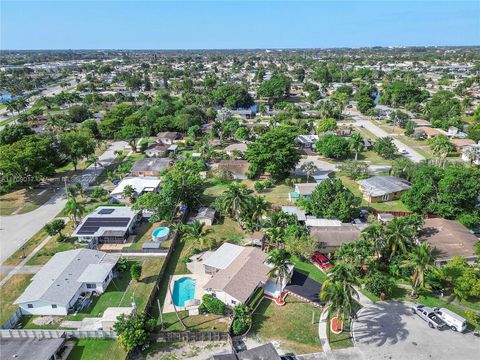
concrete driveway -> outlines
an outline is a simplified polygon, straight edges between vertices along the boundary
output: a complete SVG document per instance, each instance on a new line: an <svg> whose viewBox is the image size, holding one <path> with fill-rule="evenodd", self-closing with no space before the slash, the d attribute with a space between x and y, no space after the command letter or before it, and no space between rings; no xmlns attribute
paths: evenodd
<svg viewBox="0 0 480 360"><path fill-rule="evenodd" d="M38 208L30 212L23 214L0 216L0 265L7 259L29 239L42 228L45 224L54 219L57 214L64 208L66 201L65 191L61 187L48 201ZM97 167L96 173L93 165L79 173L78 176L72 179L71 183L80 182L84 188L88 187L89 182L93 181L102 171ZM107 166L113 161L116 156L114 152L125 148L126 142L122 141L117 141L110 146L109 149L102 154L99 159L103 166Z"/></svg>
<svg viewBox="0 0 480 360"><path fill-rule="evenodd" d="M361 309L358 314L358 318L353 325L353 333L357 348L366 359L383 359L400 360L409 359L422 360L426 359L445 360L465 360L478 358L478 354L480 350L480 339L469 333L462 334L448 330L441 330L430 329L426 323L411 311L409 303L398 302L378 303Z"/></svg>

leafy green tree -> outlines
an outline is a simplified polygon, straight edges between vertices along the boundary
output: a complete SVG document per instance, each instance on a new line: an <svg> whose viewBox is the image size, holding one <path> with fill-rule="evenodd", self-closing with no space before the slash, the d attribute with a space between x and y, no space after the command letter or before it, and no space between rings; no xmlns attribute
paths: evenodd
<svg viewBox="0 0 480 360"><path fill-rule="evenodd" d="M198 244L200 249L210 248L212 244L212 241L209 235L212 231L212 229L206 229L204 224L196 220L191 224L185 224L180 227L182 231L184 239L195 244Z"/></svg>
<svg viewBox="0 0 480 360"><path fill-rule="evenodd" d="M135 190L132 185L126 185L122 193L122 196L129 199L130 203L134 203L136 198L137 194Z"/></svg>
<svg viewBox="0 0 480 360"><path fill-rule="evenodd" d="M309 181L309 177L319 170L317 166L311 161L306 161L308 162L304 162L300 167L300 168L307 176L307 184Z"/></svg>
<svg viewBox="0 0 480 360"><path fill-rule="evenodd" d="M216 199L215 204L215 208L223 214L229 216L233 219L240 219L242 215L247 212L251 202L252 198L247 189L245 185L240 185L233 183L228 186L228 188L221 196Z"/></svg>
<svg viewBox="0 0 480 360"><path fill-rule="evenodd" d="M225 313L225 304L214 296L210 294L206 294L202 296L202 300L201 309L206 312L218 315L224 315Z"/></svg>
<svg viewBox="0 0 480 360"><path fill-rule="evenodd" d="M375 108L375 104L373 99L370 96L366 95L356 96L358 110L363 114L369 114L371 110Z"/></svg>
<svg viewBox="0 0 480 360"><path fill-rule="evenodd" d="M324 132L335 130L337 127L337 123L335 119L333 118L325 118L320 120L319 121L317 127L317 132L321 133Z"/></svg>
<svg viewBox="0 0 480 360"><path fill-rule="evenodd" d="M125 125L117 132L116 137L119 139L127 141L133 151L137 151L137 142L139 138L143 135L143 129L140 127L136 125L130 123Z"/></svg>
<svg viewBox="0 0 480 360"><path fill-rule="evenodd" d="M445 160L449 153L454 151L455 149L454 145L450 142L447 136L443 135L436 135L431 138L428 142L433 153L435 157L437 157L442 165L444 164Z"/></svg>
<svg viewBox="0 0 480 360"><path fill-rule="evenodd" d="M293 235L287 236L285 242L285 247L286 251L290 254L298 257L298 258L307 260L317 250L319 245L317 239L313 237L303 234L299 236Z"/></svg>
<svg viewBox="0 0 480 360"><path fill-rule="evenodd" d="M289 126L279 126L272 129L260 136L253 142L249 144L245 156L250 164L249 172L253 177L265 173L269 173L274 179L279 180L285 179L298 162L301 156L299 152L294 145L294 140L297 134L296 128Z"/></svg>
<svg viewBox="0 0 480 360"><path fill-rule="evenodd" d="M340 136L332 134L329 134L322 137L316 142L315 146L315 150L322 155L329 158L340 159L344 159L350 155L349 144L348 140Z"/></svg>
<svg viewBox="0 0 480 360"><path fill-rule="evenodd" d="M438 183L444 175L444 170L436 166L426 165L418 168L412 176L412 185L402 196L401 200L410 210L420 214L424 214L435 211L438 193L437 189Z"/></svg>
<svg viewBox="0 0 480 360"><path fill-rule="evenodd" d="M10 125L6 124L4 128L0 130L0 146L3 145L11 144L22 139L23 138L28 135L31 135L35 133L30 127L24 124L16 124Z"/></svg>
<svg viewBox="0 0 480 360"><path fill-rule="evenodd" d="M150 335L153 331L155 327L155 319L148 319L145 313L132 312L131 314L127 315L123 314L119 316L113 327L116 334L118 342L121 344L125 351L131 351L146 344L150 341Z"/></svg>
<svg viewBox="0 0 480 360"><path fill-rule="evenodd" d="M416 84L412 83L408 83L404 81L394 81L383 86L383 92L380 100L382 104L390 105L395 107L404 106L404 107L410 104L418 104L426 100L429 96L428 91L420 89Z"/></svg>
<svg viewBox="0 0 480 360"><path fill-rule="evenodd" d="M236 84L225 84L218 87L218 89L213 92L212 97L216 104L232 109L243 108L247 108L253 105L254 103L253 99L248 92L247 89L240 85Z"/></svg>
<svg viewBox="0 0 480 360"><path fill-rule="evenodd" d="M387 249L389 249L390 256L389 257L389 262L399 252L405 255L413 245L413 240L417 233L417 228L416 224L412 224L405 218L395 218L386 225L384 233L386 245Z"/></svg>
<svg viewBox="0 0 480 360"><path fill-rule="evenodd" d="M468 137L478 143L480 140L480 120L476 120L469 124L467 131Z"/></svg>
<svg viewBox="0 0 480 360"><path fill-rule="evenodd" d="M392 292L395 287L395 282L389 276L381 272L377 272L366 278L365 287L369 292L378 296L382 293L388 296Z"/></svg>
<svg viewBox="0 0 480 360"><path fill-rule="evenodd" d="M375 143L373 147L373 149L377 154L386 159L393 159L397 157L398 155L398 149L397 147L394 143L392 138L390 137L383 137L378 139Z"/></svg>
<svg viewBox="0 0 480 360"><path fill-rule="evenodd" d="M274 74L269 80L263 81L260 85L257 90L257 94L262 97L268 98L274 101L274 102L279 100L289 95L291 80L286 76L282 74Z"/></svg>
<svg viewBox="0 0 480 360"><path fill-rule="evenodd" d="M254 231L259 230L263 217L267 214L271 207L271 205L264 197L260 196L252 196L249 202L249 204L245 212L241 216L241 221L249 231Z"/></svg>
<svg viewBox="0 0 480 360"><path fill-rule="evenodd" d="M236 130L235 135L235 139L239 141L245 141L250 139L250 132L249 128L245 127L240 127Z"/></svg>
<svg viewBox="0 0 480 360"><path fill-rule="evenodd" d="M317 186L311 195L310 199L305 202L305 207L308 212L319 218L338 219L344 222L349 222L354 218L358 216L361 199L357 197L348 189L347 189L339 179L326 179Z"/></svg>
<svg viewBox="0 0 480 360"><path fill-rule="evenodd" d="M433 95L431 99L426 105L424 111L426 118L432 121L432 126L441 128L447 130L449 126L461 126L460 116L462 112L462 106L460 100L458 100L452 92L445 90L439 90Z"/></svg>
<svg viewBox="0 0 480 360"><path fill-rule="evenodd" d="M234 319L232 325L232 333L237 336L244 334L248 330L252 323L252 319L251 312L248 306L243 304L239 304L234 307L233 311L233 315Z"/></svg>
<svg viewBox="0 0 480 360"><path fill-rule="evenodd" d="M73 163L75 172L77 170L77 166L79 161L83 158L89 155L94 153L95 149L95 141L92 137L91 133L87 131L71 131L60 135L59 139L60 143L60 149L61 153Z"/></svg>
<svg viewBox="0 0 480 360"><path fill-rule="evenodd" d="M289 282L291 276L290 269L292 265L287 256L287 253L282 249L272 249L268 255L267 262L271 267L268 273L269 276L274 279L276 283L285 284Z"/></svg>
<svg viewBox="0 0 480 360"><path fill-rule="evenodd" d="M414 247L412 251L407 254L407 259L402 262L401 266L404 267L413 269L412 280L412 295L415 295L415 290L419 288L424 289L425 287L425 280L427 272L434 272L435 268L433 264L434 258L432 254L432 250L426 241L421 244Z"/></svg>
<svg viewBox="0 0 480 360"><path fill-rule="evenodd" d="M351 179L357 180L367 178L368 176L368 165L366 162L350 161L345 161L339 165L339 168L341 172Z"/></svg>
<svg viewBox="0 0 480 360"><path fill-rule="evenodd" d="M126 118L134 113L137 107L126 103L117 105L110 110L101 121L99 124L99 131L103 138L108 139L113 139L118 131L124 124Z"/></svg>
<svg viewBox="0 0 480 360"><path fill-rule="evenodd" d="M70 217L71 220L75 223L77 223L77 220L82 217L85 213L86 211L85 206L86 205L82 202L77 201L75 197L69 197L65 205L64 212L65 215Z"/></svg>
<svg viewBox="0 0 480 360"><path fill-rule="evenodd" d="M76 123L80 123L86 120L91 117L91 113L87 107L83 105L74 105L69 108L68 113L68 117L71 122Z"/></svg>
<svg viewBox="0 0 480 360"><path fill-rule="evenodd" d="M64 238L62 231L65 227L65 223L64 220L60 219L55 219L49 223L44 226L44 228L48 235L51 236L59 235L59 241L62 241Z"/></svg>
<svg viewBox="0 0 480 360"><path fill-rule="evenodd" d="M138 281L140 280L142 269L142 265L138 262L133 262L130 267L130 275L133 280Z"/></svg>

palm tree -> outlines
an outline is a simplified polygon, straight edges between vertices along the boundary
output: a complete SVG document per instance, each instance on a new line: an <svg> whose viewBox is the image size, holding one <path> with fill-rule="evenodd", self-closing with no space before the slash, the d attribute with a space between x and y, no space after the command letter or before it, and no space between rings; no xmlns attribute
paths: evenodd
<svg viewBox="0 0 480 360"><path fill-rule="evenodd" d="M362 136L358 134L353 134L349 140L349 147L351 151L355 153L355 161L359 160L358 159L358 155L364 148L364 142Z"/></svg>
<svg viewBox="0 0 480 360"><path fill-rule="evenodd" d="M79 218L85 213L85 204L81 202L79 202L73 197L69 197L65 206L64 210L64 214L70 217L71 221L72 220L75 224Z"/></svg>
<svg viewBox="0 0 480 360"><path fill-rule="evenodd" d="M412 281L412 291L411 296L415 295L415 289L420 288L425 288L425 275L427 271L434 271L436 270L433 264L434 258L432 254L432 250L427 242L423 242L420 246L415 246L413 250L408 253L408 258L401 263L401 267L413 268Z"/></svg>
<svg viewBox="0 0 480 360"><path fill-rule="evenodd" d="M441 165L443 166L446 158L450 152L455 150L455 147L450 142L446 135L437 135L429 140L430 147L433 153L433 155L439 159Z"/></svg>
<svg viewBox="0 0 480 360"><path fill-rule="evenodd" d="M309 177L319 170L317 166L311 161L307 161L300 166L300 168L307 176L307 184L309 180Z"/></svg>
<svg viewBox="0 0 480 360"><path fill-rule="evenodd" d="M247 228L251 231L255 231L259 229L260 223L263 217L267 214L269 209L270 209L271 205L268 201L266 201L265 197L259 196L253 196L251 199L250 205L247 210L244 214L242 218L243 222L245 223Z"/></svg>
<svg viewBox="0 0 480 360"><path fill-rule="evenodd" d="M133 203L135 201L137 194L134 188L130 185L126 185L123 190L122 195L124 198L128 198L130 202L131 203Z"/></svg>
<svg viewBox="0 0 480 360"><path fill-rule="evenodd" d="M17 109L16 103L15 100L9 100L4 103L6 107L7 111L11 112L13 114Z"/></svg>
<svg viewBox="0 0 480 360"><path fill-rule="evenodd" d="M394 255L400 250L404 253L406 253L408 248L413 242L412 230L408 224L402 221L398 218L395 218L386 225L385 232L385 239L387 247L390 249L390 254L389 261L391 261Z"/></svg>
<svg viewBox="0 0 480 360"><path fill-rule="evenodd" d="M357 282L354 273L354 269L352 265L342 261L338 261L329 269L327 276L328 277L326 281L337 283L342 282L350 284L356 284Z"/></svg>
<svg viewBox="0 0 480 360"><path fill-rule="evenodd" d="M463 155L470 161L470 164L472 167L475 162L477 164L480 163L480 146L469 146L463 151Z"/></svg>
<svg viewBox="0 0 480 360"><path fill-rule="evenodd" d="M267 274L272 278L274 278L276 283L280 282L280 284L284 285L289 282L291 275L290 269L292 265L287 256L287 253L282 249L273 249L268 253L267 263L272 267Z"/></svg>
<svg viewBox="0 0 480 360"><path fill-rule="evenodd" d="M225 191L219 200L219 204L222 212L229 215L232 218L239 219L244 212L250 207L251 198L245 185L230 184L227 191Z"/></svg>
<svg viewBox="0 0 480 360"><path fill-rule="evenodd" d="M356 309L357 305L355 299L358 299L358 294L354 287L350 284L345 282L332 282L327 280L322 285L320 296L320 300L327 302L324 308L325 311L334 312L337 318L342 318L342 320L347 321L352 318L356 318Z"/></svg>
<svg viewBox="0 0 480 360"><path fill-rule="evenodd" d="M199 244L201 248L210 248L212 244L212 240L207 236L213 231L210 228L206 229L204 227L205 224L197 220L196 219L193 223L189 224L182 225L181 228L184 235L183 235L186 240L194 242Z"/></svg>
<svg viewBox="0 0 480 360"><path fill-rule="evenodd" d="M361 238L371 243L374 249L377 256L381 257L385 248L384 233L382 225L379 223L373 223L364 229L361 234Z"/></svg>

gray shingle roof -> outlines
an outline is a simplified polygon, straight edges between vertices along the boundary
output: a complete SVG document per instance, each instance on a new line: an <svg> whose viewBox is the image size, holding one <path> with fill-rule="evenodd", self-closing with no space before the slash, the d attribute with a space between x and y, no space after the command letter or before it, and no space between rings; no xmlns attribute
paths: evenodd
<svg viewBox="0 0 480 360"><path fill-rule="evenodd" d="M393 176L373 176L373 177L366 179L358 181L358 183L361 187L362 192L367 195L376 197L377 196L381 196L392 193L406 190L410 188L410 184L406 180Z"/></svg>

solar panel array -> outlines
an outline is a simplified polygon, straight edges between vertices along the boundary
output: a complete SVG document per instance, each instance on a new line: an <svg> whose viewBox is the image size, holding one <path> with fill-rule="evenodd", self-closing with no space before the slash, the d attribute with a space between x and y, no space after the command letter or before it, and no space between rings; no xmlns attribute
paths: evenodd
<svg viewBox="0 0 480 360"><path fill-rule="evenodd" d="M97 213L100 214L109 214L113 213L115 209L112 209L106 208L104 209L99 209L101 210Z"/></svg>
<svg viewBox="0 0 480 360"><path fill-rule="evenodd" d="M92 217L87 219L80 229L78 230L77 234L87 235L89 234L93 234L101 227L114 227L123 228L127 226L131 219L127 217L117 218L100 218Z"/></svg>

